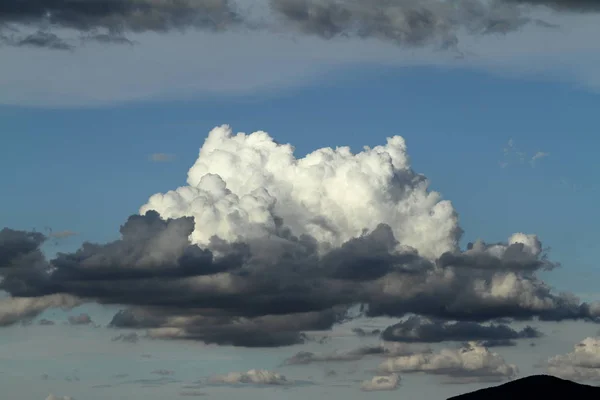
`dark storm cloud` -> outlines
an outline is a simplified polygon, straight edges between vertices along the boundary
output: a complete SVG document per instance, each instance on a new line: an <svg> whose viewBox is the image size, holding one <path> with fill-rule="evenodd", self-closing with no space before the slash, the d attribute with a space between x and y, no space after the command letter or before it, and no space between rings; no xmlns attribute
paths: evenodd
<svg viewBox="0 0 600 400"><path fill-rule="evenodd" d="M11 43L10 41L8 42L16 46L21 47L29 47L44 48L56 50L72 50L74 47L53 33L42 31L38 31L36 32L21 38L15 40Z"/></svg>
<svg viewBox="0 0 600 400"><path fill-rule="evenodd" d="M488 326L479 324L474 322L448 322L437 320L431 320L416 316L411 316L406 320L391 326L385 329L382 334L382 339L386 341L411 342L421 342L432 343L446 341L490 341L540 337L541 333L537 330L529 326L520 331L517 331L505 324L492 324Z"/></svg>
<svg viewBox="0 0 600 400"><path fill-rule="evenodd" d="M240 18L236 13L229 0L44 0L12 0L0 2L0 31L9 27L19 32L23 26L33 27L41 30L32 34L13 34L0 39L3 44L63 50L73 50L74 45L45 29L63 28L76 30L81 34L84 41L94 41L109 44L133 44L124 34L130 32L166 32L174 30L180 31L192 28L214 31L224 31L240 23Z"/></svg>
<svg viewBox="0 0 600 400"><path fill-rule="evenodd" d="M13 230L8 228L0 229L0 268L8 268L21 257L38 251L39 247L45 242L46 238L43 234L36 232L29 232Z"/></svg>
<svg viewBox="0 0 600 400"><path fill-rule="evenodd" d="M228 0L177 0L173 1L165 0L15 0L0 2L0 23L26 24L37 25L42 23L63 28L70 28L82 31L90 31L100 28L105 28L112 32L122 32L131 31L135 32L154 31L163 32L171 30L192 27L212 29L221 29L228 26L236 21L237 17Z"/></svg>
<svg viewBox="0 0 600 400"><path fill-rule="evenodd" d="M389 353L383 346L372 346L370 347L363 347L342 353L318 354L312 352L302 351L287 359L283 363L283 365L304 365L313 363L326 362L354 361L359 360L368 355L381 355Z"/></svg>
<svg viewBox="0 0 600 400"><path fill-rule="evenodd" d="M327 0L270 0L271 7L286 23L291 24L303 33L328 39L338 36L350 36L383 40L404 46L417 47L433 44L444 48L455 47L458 43L458 31L463 29L471 34L482 35L497 33L503 34L518 30L525 25L537 21L524 14L517 4L498 1L486 2L479 0L453 0L444 2L435 0L347 0L343 1Z"/></svg>
<svg viewBox="0 0 600 400"><path fill-rule="evenodd" d="M515 331L505 325L486 327L459 321L488 321L500 318L561 320L568 319L597 319L600 307L583 303L568 294L556 294L536 276L537 270L553 266L541 251L541 244L530 237L522 238L528 245L485 244L480 242L461 253L443 255L437 262L430 262L413 251L396 252L397 242L390 227L384 224L324 254L318 254L315 238L305 235L297 237L279 220L270 236L241 243L228 243L214 236L206 248L191 245L188 238L194 229L194 220L190 217L162 220L156 212L131 216L120 229L121 239L105 244L84 243L75 253L60 253L48 263L39 249L44 240L43 235L4 229L0 232L1 288L12 294L5 306L0 304L0 321L7 325L52 306L71 305L83 298L106 304L122 304L128 308L116 314L109 325L116 328L147 329L149 338L201 340L208 343L254 347L270 347L297 344L306 340L305 331L322 331L348 319L348 307L363 303L369 316L399 316L415 314L461 323L417 326L417 336L426 341L484 339L488 340L517 338L529 333ZM24 296L48 299L40 302L17 298Z"/></svg>
<svg viewBox="0 0 600 400"><path fill-rule="evenodd" d="M521 3L539 6L546 6L561 11L584 12L600 12L600 3L596 0L505 0L506 2Z"/></svg>
<svg viewBox="0 0 600 400"><path fill-rule="evenodd" d="M337 37L350 37L380 40L408 47L436 46L443 49L457 48L460 30L472 35L505 34L514 32L529 24L552 28L552 24L531 17L527 6L546 6L558 11L589 12L600 11L599 2L592 0L467 0L267 0L273 16L264 16L262 27L270 30L279 20L286 29L326 39ZM65 50L73 48L73 44L45 30L51 28L75 29L84 35L83 40L112 44L133 44L124 34L131 32L159 32L180 31L192 28L214 31L226 31L239 26L254 29L249 16L237 11L234 0L18 0L0 2L0 31L20 25L26 25L41 30L35 34L10 37L0 32L0 43L19 46L31 46Z"/></svg>
<svg viewBox="0 0 600 400"><path fill-rule="evenodd" d="M495 245L488 245L480 241L475 243L469 243L467 252L461 253L444 253L438 260L438 265L445 267L452 266L485 270L494 269L494 270L521 271L552 270L560 265L550 261L545 253L537 254L526 250L524 243L518 243L510 244L499 256L490 251ZM537 247L542 247L538 240Z"/></svg>

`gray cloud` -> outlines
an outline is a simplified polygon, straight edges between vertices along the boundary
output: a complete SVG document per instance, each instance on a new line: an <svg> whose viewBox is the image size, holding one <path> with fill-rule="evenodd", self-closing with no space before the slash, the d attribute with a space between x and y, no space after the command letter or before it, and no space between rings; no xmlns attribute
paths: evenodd
<svg viewBox="0 0 600 400"><path fill-rule="evenodd" d="M523 5L544 5L560 11L596 12L600 9L594 1L540 0L494 0L490 2L479 0L347 0L267 0L272 16L264 16L260 28L273 29L279 19L284 28L326 39L341 37L371 38L410 47L432 45L445 49L455 48L458 43L458 33L462 30L474 35L503 34L515 31L530 23L548 27L553 25L529 16ZM194 28L212 31L225 31L239 26L257 28L251 17L239 11L232 0L89 0L84 2L68 0L21 0L0 5L0 26L28 25L38 28L54 27L72 29L87 34L81 38L106 43L132 44L123 34L129 32L164 32ZM30 37L24 37L4 43L16 45L24 44L55 49L70 49L74 46L59 38L53 33L40 31Z"/></svg>
<svg viewBox="0 0 600 400"><path fill-rule="evenodd" d="M215 384L250 384L273 385L287 385L295 383L284 376L278 373L266 370L261 370L253 369L246 372L234 372L222 375L216 375L209 378L207 382Z"/></svg>
<svg viewBox="0 0 600 400"><path fill-rule="evenodd" d="M13 297L0 301L0 320L4 326L34 316L48 307L67 306L83 301L124 305L109 324L115 328L146 329L149 338L197 340L216 344L255 347L285 346L305 342L307 331L323 331L356 316L348 311L360 304L367 316L403 317L411 314L461 323L420 329L419 334L431 340L447 335L461 341L473 335L489 340L514 335L509 327L486 328L461 322L483 322L507 318L519 320L541 319L555 321L577 319L600 321L600 303L582 303L573 294L557 293L538 277L538 272L556 268L536 235L516 233L505 243L487 244L479 240L462 251L458 245L462 232L452 205L427 189L427 180L410 168L403 138L391 137L386 144L353 156L346 148L317 150L306 158L295 160L291 146L277 144L264 132L233 136L228 127L218 127L209 134L198 160L189 173L190 186L154 195L140 210L144 215L133 215L120 227L120 239L104 244L84 243L76 252L59 254L47 261L39 249L45 239L43 235L6 229L0 232L0 288ZM359 195L353 204L341 195L350 186Z"/></svg>
<svg viewBox="0 0 600 400"><path fill-rule="evenodd" d="M55 34L50 32L38 31L31 34L16 38L13 36L5 40L5 44L21 47L29 47L44 48L56 50L73 50L74 47L66 41Z"/></svg>
<svg viewBox="0 0 600 400"><path fill-rule="evenodd" d="M174 29L194 27L208 29L220 29L236 21L237 17L228 0L181 0L177 1L155 0L91 0L83 1L61 0L23 0L16 2L3 2L0 6L0 23L23 24L29 24L33 25L44 24L85 31L103 28L111 32L122 32L129 31L138 32L151 31L164 32Z"/></svg>
<svg viewBox="0 0 600 400"><path fill-rule="evenodd" d="M445 376L455 379L464 380L499 381L508 379L518 374L518 369L515 365L509 364L497 353L492 352L478 343L471 342L459 349L444 349L437 353L418 354L391 358L380 364L379 369L386 372L402 372L406 373L421 372Z"/></svg>
<svg viewBox="0 0 600 400"><path fill-rule="evenodd" d="M600 381L600 338L596 337L588 337L575 345L573 351L567 354L554 356L548 359L546 367L549 373L566 379L570 379L582 381Z"/></svg>
<svg viewBox="0 0 600 400"><path fill-rule="evenodd" d="M42 319L37 323L40 325L47 325L45 326L51 325L55 325L55 322L51 320L46 319Z"/></svg>
<svg viewBox="0 0 600 400"><path fill-rule="evenodd" d="M47 29L51 28L79 31L81 41L94 41L109 44L134 44L123 35L129 33L181 31L192 28L213 31L222 31L240 23L240 19L229 0L88 0L84 1L62 0L19 0L0 3L0 30L10 30L13 34L0 37L0 43L16 46L31 46L41 48L64 50L73 50L76 41L63 39ZM24 27L29 28L33 27L40 30L32 34L22 33Z"/></svg>
<svg viewBox="0 0 600 400"><path fill-rule="evenodd" d="M391 326L385 329L382 334L382 339L387 341L410 342L421 342L432 343L446 341L487 341L495 347L505 344L511 345L511 342L505 342L513 339L541 337L541 333L536 329L528 326L520 331L516 331L506 324L492 324L488 326L473 322L467 322L463 321L455 322L450 322L426 319L416 316L411 316L406 320Z"/></svg>
<svg viewBox="0 0 600 400"><path fill-rule="evenodd" d="M270 0L271 8L288 23L292 23L299 31L327 39L339 36L353 36L361 38L372 38L391 42L404 46L414 47L428 45L436 45L441 48L455 47L458 43L457 33L461 29L466 29L470 34L482 35L494 33L506 33L517 30L524 25L536 21L524 15L517 5L499 1L485 2L478 0L460 0L445 2L434 0L374 0L370 1L352 0L341 1L327 0Z"/></svg>
<svg viewBox="0 0 600 400"><path fill-rule="evenodd" d="M544 6L552 8L561 11L584 12L600 12L600 4L595 0L504 0L507 2Z"/></svg>
<svg viewBox="0 0 600 400"><path fill-rule="evenodd" d="M289 358L284 361L283 365L304 365L313 363L330 362L353 361L359 360L368 355L377 355L390 354L382 346L375 346L373 347L363 347L345 352L326 354L316 354L312 352L302 351Z"/></svg>
<svg viewBox="0 0 600 400"><path fill-rule="evenodd" d="M160 370L155 370L150 373L163 376L170 376L174 374L174 371L170 370L162 369L158 369Z"/></svg>
<svg viewBox="0 0 600 400"><path fill-rule="evenodd" d="M131 333L124 334L120 334L112 338L111 341L119 341L131 343L137 343L139 340L139 335L135 332L129 332Z"/></svg>
<svg viewBox="0 0 600 400"><path fill-rule="evenodd" d="M316 253L314 240L306 236L294 237L282 225L277 228L272 239L230 244L214 237L208 250L189 244L188 237L194 228L192 217L163 220L155 212L149 212L143 216L132 216L121 228L122 239L103 245L86 243L76 253L60 254L46 266L36 255L42 236L34 234L5 230L6 242L14 243L11 251L0 247L8 266L2 269L5 278L0 287L17 296L21 294L44 296L66 292L75 298L95 299L101 303L132 305L115 315L110 325L114 327L148 329L148 337L203 340L208 343L227 344L256 347L289 345L304 342L303 331L328 329L345 319L347 306L366 302L368 315L402 316L407 313L423 314L430 317L463 321L483 321L506 317L524 319L535 317L551 320L596 318L596 309L567 295L556 295L534 276L535 268L546 268L549 262L541 258L541 244L531 237L516 237L524 243L488 246L481 244L459 254L445 253L435 265L412 252L398 253L391 249L397 243L389 227L384 225L321 256ZM501 334L514 337L513 330L503 325L487 328L472 324L424 326L418 333L427 341L441 340L444 336L465 341L471 333L482 339L492 339ZM35 260L34 269L23 260ZM6 322L19 320L15 316Z"/></svg>
<svg viewBox="0 0 600 400"><path fill-rule="evenodd" d="M68 323L71 325L89 325L93 322L89 314L83 313L81 313L81 314L73 316L69 316L68 319Z"/></svg>
<svg viewBox="0 0 600 400"><path fill-rule="evenodd" d="M398 388L400 381L400 377L396 374L390 374L392 375L376 376L371 379L362 382L360 387L362 391L386 391L395 390Z"/></svg>

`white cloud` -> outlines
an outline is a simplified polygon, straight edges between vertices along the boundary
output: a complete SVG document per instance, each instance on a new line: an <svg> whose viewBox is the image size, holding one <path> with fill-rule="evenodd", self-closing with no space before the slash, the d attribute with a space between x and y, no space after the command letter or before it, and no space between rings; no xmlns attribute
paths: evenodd
<svg viewBox="0 0 600 400"><path fill-rule="evenodd" d="M428 191L428 184L411 170L405 142L401 136L388 138L387 144L352 155L348 147L319 149L301 159L295 159L292 145L279 145L266 133L261 131L250 134L234 134L229 126L223 125L212 130L200 151L199 157L188 173L188 186L163 194L155 194L140 210L141 215L153 209L164 218L194 217L196 226L191 238L194 243L208 245L213 234L228 241L269 236L269 232L276 228L276 215L282 218L295 235L310 234L319 242L338 246L349 239L360 236L365 228L373 231L382 220L394 229L394 238L404 245L417 249L422 256L433 258L457 248L458 218L450 202L442 200L438 192Z"/></svg>
<svg viewBox="0 0 600 400"><path fill-rule="evenodd" d="M547 368L549 373L556 376L568 379L581 380L589 380L600 381L600 337L588 337L574 346L574 351L563 355L558 355L549 359Z"/></svg>
<svg viewBox="0 0 600 400"><path fill-rule="evenodd" d="M400 377L396 374L392 374L388 376L376 376L369 380L363 381L361 384L361 390L366 391L379 391L396 390L400 382Z"/></svg>
<svg viewBox="0 0 600 400"><path fill-rule="evenodd" d="M391 358L380 364L379 369L386 372L425 372L459 378L470 377L488 380L493 379L499 380L513 377L518 373L518 369L515 365L509 364L497 353L493 352L475 342L471 342L467 345L459 349L444 349L437 353L425 353Z"/></svg>

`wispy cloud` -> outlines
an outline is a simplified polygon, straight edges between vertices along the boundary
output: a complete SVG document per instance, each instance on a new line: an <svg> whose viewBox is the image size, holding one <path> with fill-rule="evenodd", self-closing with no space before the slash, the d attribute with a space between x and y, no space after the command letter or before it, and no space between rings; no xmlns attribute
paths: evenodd
<svg viewBox="0 0 600 400"><path fill-rule="evenodd" d="M536 162L550 155L548 152L538 151L531 156L517 148L513 139L511 138L503 149L503 154L504 156L502 161L500 161L500 167L505 168L511 165L516 164L524 164L528 159L531 167L535 166Z"/></svg>
<svg viewBox="0 0 600 400"><path fill-rule="evenodd" d="M67 230L64 231L52 232L48 235L52 238L58 239L62 239L78 235L78 233L73 231Z"/></svg>
<svg viewBox="0 0 600 400"><path fill-rule="evenodd" d="M549 153L545 152L538 151L538 152L534 154L530 161L530 165L531 163L532 167L535 166L535 162L540 159L547 157L550 155Z"/></svg>

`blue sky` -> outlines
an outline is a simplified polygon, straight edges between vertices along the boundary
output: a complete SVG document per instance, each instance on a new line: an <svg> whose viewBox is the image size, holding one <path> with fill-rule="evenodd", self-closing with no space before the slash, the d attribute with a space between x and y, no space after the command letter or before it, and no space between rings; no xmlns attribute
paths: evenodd
<svg viewBox="0 0 600 400"><path fill-rule="evenodd" d="M599 193L595 178L599 170L594 158L596 93L555 82L503 78L479 72L430 68L357 68L322 84L266 95L213 98L203 101L155 102L89 109L51 109L4 107L1 111L0 127L10 142L2 151L4 181L8 183L2 217L7 226L43 230L47 225L56 231L71 230L82 234L63 243L75 245L83 240L104 241L118 237L117 227L153 193L167 191L183 184L209 129L227 122L237 131L267 130L278 142L294 144L298 157L322 147L350 146L357 152L364 146L382 144L387 136L400 135L406 139L414 169L428 177L432 188L453 202L459 213L465 240L501 241L515 231L535 232L565 266L550 277L570 291L594 292L595 286L588 277L595 273L596 209ZM517 150L527 153L528 159L524 164L510 157L511 164L502 169L505 148L511 138ZM154 153L174 154L173 162L151 163L147 157ZM538 151L550 153L532 168L528 160Z"/></svg>
<svg viewBox="0 0 600 400"><path fill-rule="evenodd" d="M303 32L283 33L275 29L243 34L234 31L218 34L196 31L181 33L129 32L135 46L91 43L69 52L16 44L0 36L0 56L8 61L0 78L0 180L3 184L0 228L75 233L47 241L42 248L49 259L59 252L75 252L84 241L103 243L120 239L119 227L154 195L185 186L188 172L199 157L199 151L213 128L228 123L234 132L266 131L278 144L293 144L297 160L322 147L350 146L353 152L386 143L386 138L399 135L405 138L412 168L429 179L430 188L452 202L464 233L460 244L463 251L469 242L505 243L513 233L536 234L559 269L536 272L538 277L557 291L571 292L586 301L600 300L596 249L599 236L597 136L600 79L595 62L600 49L588 37L597 33L597 13L571 14L535 7L518 11L562 26L558 30L531 23L502 35L471 35L457 27L461 57L427 47L407 49L381 39L386 35L354 40L343 36L327 40ZM301 351L327 354L381 343L378 336L358 337L351 328L383 329L402 320L390 317L358 318L308 336L330 338L323 344L314 341L275 348L251 348L142 337L136 344L110 340L122 331L106 327L116 312L130 304L99 306L92 298L72 310L42 307L31 324L14 323L0 329L0 384L14 400L44 399L50 393L82 400L111 399L162 399L205 394L213 398L359 398L361 382L381 373L382 354L352 360L283 366L284 360ZM488 349L519 368L519 376L547 371L564 372L566 360L559 357L554 371L548 357L568 353L587 336L600 343L598 324L567 319L560 321L509 321L516 331L529 323L544 334L538 338L518 338L516 345ZM398 390L367 393L375 398L443 398L493 384L485 381L456 384L453 377L425 370L415 374L401 369ZM256 369L280 372L293 382L289 386L211 385L207 377ZM520 298L535 310L538 292L500 282L489 295ZM0 325L14 310L8 293L0 301ZM55 32L75 42L77 31L57 20ZM90 315L95 324L74 326L66 321L82 312ZM428 344L437 352L459 347L460 341L446 340ZM587 375L571 375L567 378L588 382L600 380L600 368ZM365 194L359 180L349 183L348 196ZM228 171L216 158L204 157L214 171ZM409 222L423 217L417 208L398 219ZM445 235L445 225L430 231L432 241ZM235 193L237 182L222 175L225 183ZM163 218L172 210L154 205ZM600 360L600 354L594 346L584 348ZM53 321L53 326L38 325L41 318ZM156 373L159 369L172 372L165 378ZM589 314L598 319L599 305ZM403 227L392 226L397 237ZM4 244L0 235L0 263ZM560 303L564 297L548 297ZM158 153L164 160L151 160Z"/></svg>

